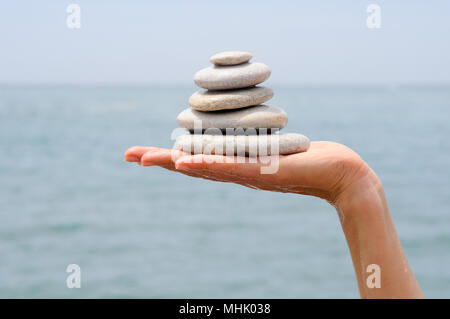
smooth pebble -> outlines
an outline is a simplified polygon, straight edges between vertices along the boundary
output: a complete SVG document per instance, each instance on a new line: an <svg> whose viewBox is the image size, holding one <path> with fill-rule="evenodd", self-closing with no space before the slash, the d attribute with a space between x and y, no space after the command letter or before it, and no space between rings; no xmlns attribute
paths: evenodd
<svg viewBox="0 0 450 319"><path fill-rule="evenodd" d="M307 151L310 145L309 139L303 135L295 133L288 133L284 134L258 135L245 136L221 135L191 134L185 134L178 137L174 145L174 149L193 154L221 155L225 155L250 156L248 157L271 155L286 155L303 152Z"/></svg>
<svg viewBox="0 0 450 319"><path fill-rule="evenodd" d="M247 62L252 58L252 54L248 52L236 51L225 51L227 52L222 52L214 55L210 58L210 62L216 65L235 65Z"/></svg>
<svg viewBox="0 0 450 319"><path fill-rule="evenodd" d="M228 110L212 112L208 112L198 111L191 108L187 108L178 115L177 120L180 127L190 130L198 129L199 123L202 129L215 128L219 129L234 128L264 128L281 129L288 123L288 117L285 111L278 107L263 105L258 105L245 108L233 110Z"/></svg>
<svg viewBox="0 0 450 319"><path fill-rule="evenodd" d="M272 89L267 87L252 87L250 88L241 89L218 91L200 90L196 92L190 97L189 102L190 106L195 109L201 111L212 111L241 108L261 104L272 98L274 94Z"/></svg>

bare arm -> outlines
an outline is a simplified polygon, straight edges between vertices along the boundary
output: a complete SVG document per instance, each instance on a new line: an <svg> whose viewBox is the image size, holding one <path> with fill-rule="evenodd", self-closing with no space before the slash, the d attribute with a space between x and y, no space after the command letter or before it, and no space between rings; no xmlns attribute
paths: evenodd
<svg viewBox="0 0 450 319"><path fill-rule="evenodd" d="M382 185L376 175L370 170L367 175L356 182L341 195L335 205L339 215L341 223L351 254L360 292L361 298L423 298L423 295L405 256L387 205ZM367 267L375 263L379 268L381 277L380 288L369 288L366 281L371 272L367 273Z"/></svg>
<svg viewBox="0 0 450 319"><path fill-rule="evenodd" d="M125 152L125 161L136 162L143 166L159 166L191 176L217 181L237 183L248 187L272 191L295 193L319 197L328 201L337 209L352 257L361 297L366 298L421 298L423 295L405 256L388 208L381 183L376 175L364 161L354 152L343 145L330 142L313 142L308 152L279 157L279 170L274 174L261 174L261 163L239 163L235 160L225 161L224 157L216 155L192 155L160 148L135 146ZM381 288L369 288L366 283L368 275L366 266L374 264L380 266Z"/></svg>

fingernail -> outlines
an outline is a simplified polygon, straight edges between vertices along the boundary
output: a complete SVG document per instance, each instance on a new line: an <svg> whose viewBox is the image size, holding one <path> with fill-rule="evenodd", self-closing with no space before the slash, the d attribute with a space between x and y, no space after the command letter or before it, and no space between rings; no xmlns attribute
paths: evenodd
<svg viewBox="0 0 450 319"><path fill-rule="evenodd" d="M134 156L128 156L126 159L126 161L131 162L139 162L139 158Z"/></svg>

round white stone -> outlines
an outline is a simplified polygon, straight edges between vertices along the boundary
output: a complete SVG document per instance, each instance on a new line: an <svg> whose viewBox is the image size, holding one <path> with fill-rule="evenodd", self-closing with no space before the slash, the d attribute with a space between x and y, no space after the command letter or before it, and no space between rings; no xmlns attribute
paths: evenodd
<svg viewBox="0 0 450 319"><path fill-rule="evenodd" d="M194 134L186 134L178 137L174 145L174 149L181 150L188 153L197 154L239 156L246 156L251 157L271 155L286 155L303 152L307 151L310 145L309 139L304 135L293 133L285 134L259 135L252 135L248 136L244 135L237 136L233 135L216 135Z"/></svg>
<svg viewBox="0 0 450 319"><path fill-rule="evenodd" d="M225 51L227 52L222 52L214 55L210 58L210 62L216 65L235 65L247 62L252 58L252 54L248 52L236 51Z"/></svg>
<svg viewBox="0 0 450 319"><path fill-rule="evenodd" d="M189 102L190 106L195 109L201 111L211 111L241 108L260 104L265 102L273 97L273 89L266 87L253 87L249 88L219 91L200 90L196 92L190 97Z"/></svg>
<svg viewBox="0 0 450 319"><path fill-rule="evenodd" d="M245 108L233 110L229 110L210 112L204 112L195 110L191 108L186 109L179 114L177 118L178 123L181 127L189 130L198 129L200 124L202 129L215 128L221 129L232 128L264 128L281 129L288 123L288 117L285 111L278 107L263 105L258 105Z"/></svg>
<svg viewBox="0 0 450 319"><path fill-rule="evenodd" d="M244 63L239 65L227 66L216 66L205 68L197 72L194 77L194 81L196 85L203 88L212 90L235 89L253 86L261 83L268 79L271 73L270 67L262 63Z"/></svg>

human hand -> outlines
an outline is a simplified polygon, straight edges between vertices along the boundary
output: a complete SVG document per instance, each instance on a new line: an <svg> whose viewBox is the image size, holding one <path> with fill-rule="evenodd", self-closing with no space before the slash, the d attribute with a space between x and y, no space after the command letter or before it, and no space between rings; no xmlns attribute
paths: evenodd
<svg viewBox="0 0 450 319"><path fill-rule="evenodd" d="M236 159L228 161L221 155L193 155L178 151L167 149L152 147L136 146L132 147L125 152L125 160L129 162L136 162L143 166L160 166L189 176L224 182L230 182L256 189L303 194L315 196L325 199L334 205L346 190L354 183L368 175L372 171L354 151L343 145L331 142L312 142L307 152L279 156L279 168L275 174L261 174L262 159L254 163L249 162L239 163Z"/></svg>

